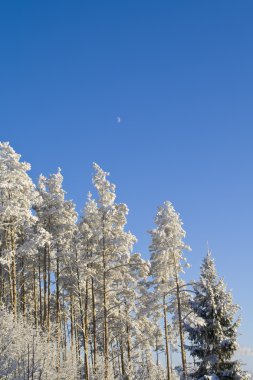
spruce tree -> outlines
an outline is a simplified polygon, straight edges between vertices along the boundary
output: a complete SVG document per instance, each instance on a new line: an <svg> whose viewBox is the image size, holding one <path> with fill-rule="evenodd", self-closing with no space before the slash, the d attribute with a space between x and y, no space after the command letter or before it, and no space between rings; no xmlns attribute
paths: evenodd
<svg viewBox="0 0 253 380"><path fill-rule="evenodd" d="M233 360L233 355L237 348L237 329L239 325L239 319L234 317L238 310L238 305L233 304L231 292L227 291L223 280L218 278L214 262L209 251L205 258L201 267L201 271L200 280L193 285L195 294L194 299L190 301L190 305L195 315L194 323L186 323L185 326L191 344L187 347L194 359L195 366L193 371L190 376L195 379L200 379L217 378L222 380L235 379L247 379L247 375L241 370L239 361Z"/></svg>

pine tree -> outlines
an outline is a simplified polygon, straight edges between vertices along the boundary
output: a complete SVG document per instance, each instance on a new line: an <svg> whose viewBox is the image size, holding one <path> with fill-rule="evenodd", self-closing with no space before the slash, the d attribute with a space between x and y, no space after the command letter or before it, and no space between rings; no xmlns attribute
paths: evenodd
<svg viewBox="0 0 253 380"><path fill-rule="evenodd" d="M20 162L21 156L15 152L9 143L0 143L0 302L4 301L7 306L11 305L15 318L20 307L25 313L25 280L25 256L21 254L22 246L26 240L27 230L35 223L35 219L32 214L31 208L35 199L35 187L27 173L30 169L30 165L25 162ZM21 285L20 293L17 288L19 282Z"/></svg>
<svg viewBox="0 0 253 380"><path fill-rule="evenodd" d="M38 379L67 380L173 380L177 378L169 356L171 347L178 342L179 336L182 356L182 375L186 378L186 365L183 323L187 317L186 327L192 344L190 350L196 361L196 367L191 376L209 379L246 379L247 375L241 370L239 363L231 359L236 347L236 329L239 321L233 322L233 315L237 309L232 303L231 295L226 292L222 280L218 280L210 256L203 265L201 281L193 286L197 297L190 303L186 285L179 276L187 262L182 252L188 248L184 242L185 233L179 216L169 202L165 202L159 209L155 219L156 227L152 232L151 263L143 260L140 254L132 252L136 237L126 227L128 209L125 204L116 203L115 186L107 180L108 174L95 164L93 182L98 194L94 200L90 193L82 216L78 221L73 202L65 200L65 193L62 187L63 178L60 171L48 177L40 176L38 187L34 186L28 174L29 164L20 161L20 156L6 143L0 143L0 377L12 380ZM163 368L159 353L166 351L167 367Z"/></svg>
<svg viewBox="0 0 253 380"><path fill-rule="evenodd" d="M194 323L186 323L185 327L188 334L188 338L191 344L187 347L194 359L195 367L190 376L194 379L206 379L210 376L216 376L222 380L247 379L247 375L241 370L239 361L233 360L233 355L237 348L237 329L239 325L239 319L235 319L235 315L238 310L238 306L233 304L231 292L227 291L223 280L218 278L213 260L209 251L205 258L201 267L201 273L200 280L193 285L193 289L195 293L194 299L190 303L194 316Z"/></svg>
<svg viewBox="0 0 253 380"><path fill-rule="evenodd" d="M172 376L170 353L168 310L168 303L167 298L174 293L176 288L177 309L178 323L180 340L183 374L186 378L186 359L184 345L184 340L180 292L180 288L179 273L183 271L183 267L186 263L186 259L183 255L183 250L190 248L184 242L185 232L182 227L182 223L179 216L174 209L170 202L165 202L158 210L155 220L156 228L151 231L152 241L150 248L151 254L151 268L152 284L154 288L154 295L156 302L160 302L160 309L163 315L164 327L165 348L167 372L167 380L171 380Z"/></svg>
<svg viewBox="0 0 253 380"><path fill-rule="evenodd" d="M105 380L109 379L109 371L114 370L109 367L110 363L115 364L112 358L115 352L120 359L120 371L123 377L126 375L126 371L125 360L129 365L131 360L130 353L130 315L133 310L132 297L133 293L131 289L130 283L134 284L135 280L131 268L135 266L137 262L137 256L134 265L134 257L131 258L131 252L136 239L130 232L125 231L126 217L128 210L126 204L116 204L115 185L111 184L107 179L108 173L104 172L97 164L94 164L95 173L93 177L93 183L98 193L97 206L93 213L94 217L92 223L88 226L93 232L93 243L95 248L94 257L94 262L96 270L96 276L94 285L97 301L97 319L99 320L98 331L102 331L103 335L98 336L102 349L104 360L104 376ZM127 360L125 357L125 350L127 353Z"/></svg>
<svg viewBox="0 0 253 380"><path fill-rule="evenodd" d="M60 354L61 346L65 349L67 345L66 330L67 326L66 321L67 300L65 288L68 283L68 279L66 275L67 268L65 262L68 255L72 248L73 239L76 228L76 222L77 216L73 202L65 200L65 192L62 187L63 177L60 170L56 173L47 178L41 175L39 179L38 190L41 200L36 208L39 226L49 233L50 238L45 243L42 250L40 248L39 264L42 268L43 276L43 310L40 311L43 316L42 325L50 334L50 328L51 324L54 320L54 315L56 316L56 320L59 361L58 366L61 366L61 357L65 356ZM55 279L54 294L51 287L53 279Z"/></svg>

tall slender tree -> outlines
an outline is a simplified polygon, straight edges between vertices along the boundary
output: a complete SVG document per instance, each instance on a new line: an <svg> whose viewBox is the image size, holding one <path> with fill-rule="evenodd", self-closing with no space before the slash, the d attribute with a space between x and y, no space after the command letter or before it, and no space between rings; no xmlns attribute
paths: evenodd
<svg viewBox="0 0 253 380"><path fill-rule="evenodd" d="M60 366L60 348L62 337L66 332L60 330L65 325L61 319L61 313L64 314L64 305L67 300L64 297L64 289L63 276L65 268L65 261L68 251L72 250L72 244L76 227L76 222L77 216L74 205L72 201L65 200L65 193L62 187L63 177L60 170L48 178L41 175L39 179L38 190L42 200L36 208L37 215L40 226L49 233L51 238L45 244L41 253L40 261L43 269L43 324L49 334L52 315L56 314L56 319L59 359ZM52 295L51 283L53 278L55 280L54 293Z"/></svg>
<svg viewBox="0 0 253 380"><path fill-rule="evenodd" d="M182 227L182 223L179 216L174 209L170 202L165 202L158 210L155 220L156 228L150 231L152 242L150 247L151 255L151 268L152 284L154 288L154 293L158 302L160 301L164 324L165 350L166 356L167 380L171 380L171 370L170 347L168 325L169 327L168 316L168 306L167 297L173 293L173 289L176 288L177 306L177 310L180 341L183 372L184 379L187 375L186 360L184 345L184 340L182 319L179 278L179 273L184 270L182 266L186 264L186 260L183 254L183 250L190 248L184 242L185 232Z"/></svg>
<svg viewBox="0 0 253 380"><path fill-rule="evenodd" d="M124 280L130 264L130 255L136 239L131 233L125 231L126 217L129 208L124 204L115 204L115 185L111 184L107 179L108 173L104 172L97 164L93 164L95 172L93 179L93 183L98 193L98 198L97 202L98 206L97 218L94 231L98 257L96 278L99 284L97 293L103 308L97 311L102 321L103 341L104 371L104 376L105 380L109 379L109 373L112 369L109 368L110 358L110 342L117 341L121 346L122 343L117 336L119 324L126 312L126 305L123 293L124 285Z"/></svg>
<svg viewBox="0 0 253 380"><path fill-rule="evenodd" d="M31 210L35 197L35 188L30 178L27 173L30 169L30 164L20 161L21 156L15 152L8 143L0 143L0 234L1 238L0 253L0 282L0 299L12 307L15 318L18 312L19 307L23 308L23 314L25 309L25 257L17 254L18 250L24 243L26 239L26 231L31 225L35 223L35 219L32 214ZM18 279L21 284L21 291L18 293L17 285Z"/></svg>
<svg viewBox="0 0 253 380"><path fill-rule="evenodd" d="M136 237L126 229L128 209L126 205L116 202L115 186L108 181L108 174L95 163L93 181L97 194L95 198L89 194L83 214L78 220L73 202L67 200L62 186L63 177L60 171L48 177L40 176L38 187L34 186L28 174L30 166L20 160L20 156L6 143L0 143L0 372L0 377L11 380L114 380L173 380L177 378L170 356L170 348L176 343L180 348L182 360L182 377L187 378L184 338L184 322L189 335L190 351L197 365L190 375L195 378L246 379L246 375L232 358L236 345L236 328L238 323L232 318L236 308L232 303L230 294L226 292L223 282L217 278L211 258L207 257L202 269L201 280L193 286L197 296L190 303L186 286L180 275L187 263L182 251L188 248L184 242L185 234L179 217L170 202L165 202L158 210L155 220L156 228L151 231L151 262L144 261L139 253L132 253ZM164 350L166 355L166 367L159 356Z"/></svg>

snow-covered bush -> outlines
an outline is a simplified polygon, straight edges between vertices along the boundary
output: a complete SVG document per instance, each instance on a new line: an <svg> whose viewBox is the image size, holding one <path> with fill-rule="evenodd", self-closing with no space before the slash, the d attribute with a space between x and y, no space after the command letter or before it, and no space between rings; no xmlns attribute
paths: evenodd
<svg viewBox="0 0 253 380"><path fill-rule="evenodd" d="M63 362L59 372L57 374L58 356L55 342L39 329L35 329L32 325L22 319L15 320L12 313L10 313L2 307L0 311L0 379L17 380L31 379L38 380L47 380L45 379L55 380L59 378L66 380L76 380L76 363L75 358L69 355Z"/></svg>

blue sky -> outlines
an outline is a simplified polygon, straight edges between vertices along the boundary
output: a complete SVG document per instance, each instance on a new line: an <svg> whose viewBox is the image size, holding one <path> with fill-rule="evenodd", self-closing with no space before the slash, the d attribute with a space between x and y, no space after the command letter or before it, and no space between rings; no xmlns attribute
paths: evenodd
<svg viewBox="0 0 253 380"><path fill-rule="evenodd" d="M128 226L139 240L136 248L148 259L149 237L145 231L152 228L156 207L165 200L170 200L181 215L187 234L187 241L193 249L188 258L193 267L188 271L187 278L197 278L201 261L206 251L207 241L213 252L218 270L233 291L235 301L241 305L242 323L240 341L242 346L253 347L252 247L253 183L252 171L253 155L253 45L252 0L187 1L112 0L104 1L21 1L3 0L0 5L0 140L7 141L28 161L32 163L32 176L35 182L41 172L48 174L62 168L68 196L76 201L78 212L82 209L88 190L92 190L91 182L92 162L96 162L111 173L111 180L117 185L118 199L127 203L130 210ZM253 356L242 357L253 371ZM122 123L117 123L117 116L122 117Z"/></svg>

